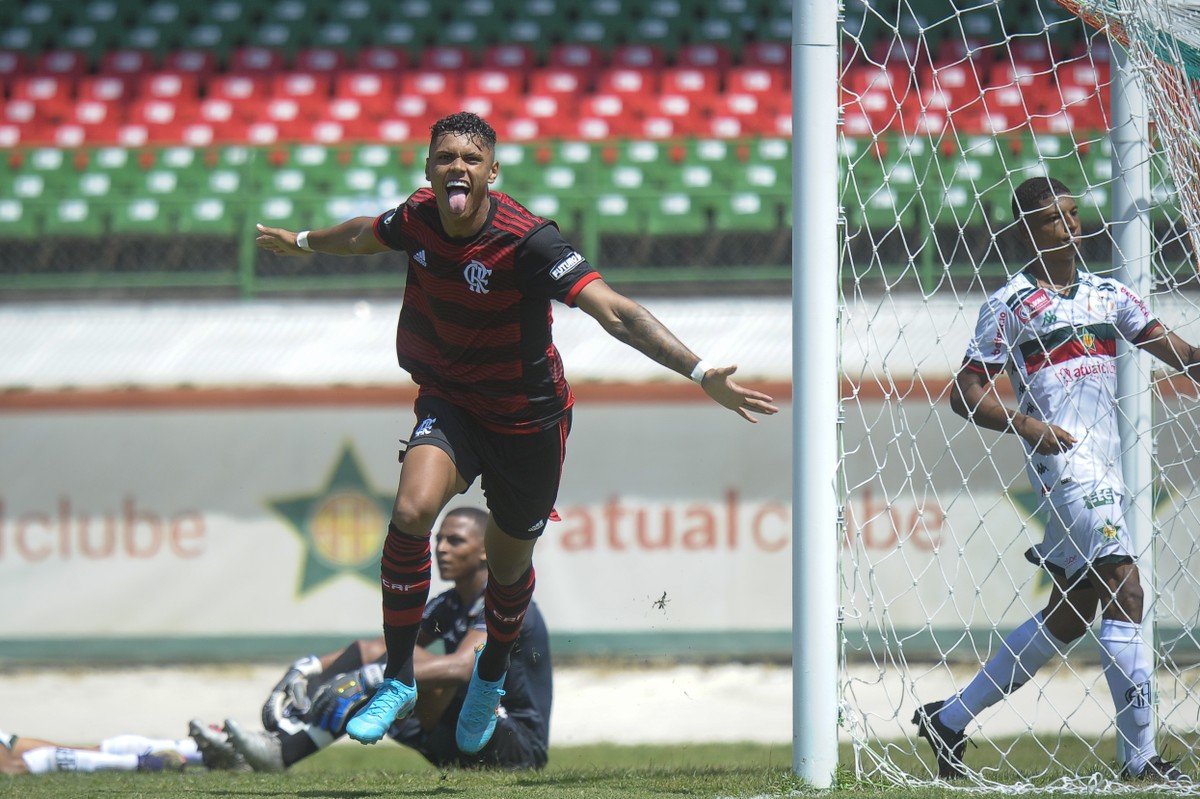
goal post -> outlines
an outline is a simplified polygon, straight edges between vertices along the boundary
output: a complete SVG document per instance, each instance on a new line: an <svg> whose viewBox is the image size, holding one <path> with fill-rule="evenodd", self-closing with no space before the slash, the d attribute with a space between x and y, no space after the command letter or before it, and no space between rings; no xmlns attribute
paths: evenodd
<svg viewBox="0 0 1200 799"><path fill-rule="evenodd" d="M821 789L833 786L838 763L837 709L838 589L837 573L838 519L837 453L838 407L837 391L838 353L829 343L837 340L838 283L837 108L837 5L823 0L793 0L793 175L805 177L792 183L794 216L792 249L793 315L793 508L805 511L793 513L793 772L808 785Z"/></svg>
<svg viewBox="0 0 1200 799"><path fill-rule="evenodd" d="M918 785L936 780L934 755L911 721L919 707L960 693L1016 629L1046 606L1048 576L1024 560L1025 549L1042 540L1044 525L1020 440L972 426L949 410L949 389L986 298L1030 263L1009 205L1015 188L1029 177L1050 176L1065 183L1078 200L1084 232L1078 255L1089 272L1118 278L1146 301L1154 316L1191 343L1200 342L1200 286L1194 242L1200 97L1185 70L1160 63L1170 47L1138 45L1138 9L1165 4L1200 6L1192 0L1102 0L1122 8L1128 48L1048 0L843 0L839 32L838 287L818 297L838 304L836 374L839 383L836 521L822 517L799 432L815 424L800 411L801 366L825 365L800 330L804 312L796 307L795 581L808 579L812 565L802 562L811 524L839 529L838 733L854 757L843 765L863 780ZM1200 394L1195 385L1130 346L1118 357L1118 416L1127 502L1123 516L1145 588L1143 639L1150 645L1157 751L1196 778L1200 772L1200 463ZM966 784L1025 791L1122 790L1115 702L1106 679L1097 619L1090 632L1047 661L1027 684L975 716L967 729ZM799 132L821 120L796 91L794 293L802 290L803 215L822 196L800 149L821 150ZM1007 407L1019 407L1004 376L998 381ZM796 725L803 721L800 676L796 676ZM797 665L813 653L796 644ZM796 600L797 640L805 613Z"/></svg>

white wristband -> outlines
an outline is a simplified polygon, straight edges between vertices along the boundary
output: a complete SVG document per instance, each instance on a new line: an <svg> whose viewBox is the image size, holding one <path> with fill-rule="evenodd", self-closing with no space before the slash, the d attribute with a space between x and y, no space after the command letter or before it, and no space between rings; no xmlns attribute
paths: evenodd
<svg viewBox="0 0 1200 799"><path fill-rule="evenodd" d="M315 252L308 243L308 238L311 231L309 230L300 231L296 236L296 246L302 250L309 252Z"/></svg>
<svg viewBox="0 0 1200 799"><path fill-rule="evenodd" d="M690 375L690 379L697 384L702 384L706 372L713 367L701 358L693 369Z"/></svg>

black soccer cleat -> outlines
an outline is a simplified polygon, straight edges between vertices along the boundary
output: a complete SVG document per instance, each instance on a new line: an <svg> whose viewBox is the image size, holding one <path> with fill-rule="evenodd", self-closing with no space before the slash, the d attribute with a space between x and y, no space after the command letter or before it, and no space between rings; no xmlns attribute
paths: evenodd
<svg viewBox="0 0 1200 799"><path fill-rule="evenodd" d="M924 705L915 712L912 721L917 727L917 735L928 740L934 752L938 768L938 778L946 780L960 779L967 776L968 772L963 760L966 739L965 732L952 730L938 720L937 715L945 704L944 700Z"/></svg>
<svg viewBox="0 0 1200 799"><path fill-rule="evenodd" d="M1189 785L1193 784L1192 778L1178 768L1175 761L1165 761L1158 755L1149 760L1138 774L1132 775L1127 767L1121 770L1121 778L1154 783L1178 785Z"/></svg>

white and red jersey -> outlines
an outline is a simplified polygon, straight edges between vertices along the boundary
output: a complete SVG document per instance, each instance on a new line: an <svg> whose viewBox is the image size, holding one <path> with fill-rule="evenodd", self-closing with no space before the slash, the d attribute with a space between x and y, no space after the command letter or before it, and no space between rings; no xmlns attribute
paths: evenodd
<svg viewBox="0 0 1200 799"><path fill-rule="evenodd" d="M982 306L972 341L968 345L964 366L995 378L1001 370L1007 370L1022 413L1058 426L1077 438L1078 443L1068 451L1054 456L1029 453L1028 472L1034 488L1048 494L1056 485L1073 482L1089 490L1112 489L1123 494L1118 427L1116 357L1118 336L1136 344L1160 332L1160 326L1140 297L1119 281L1078 270L1072 290L1064 295L1038 286L1032 275L1025 272L1015 275Z"/></svg>

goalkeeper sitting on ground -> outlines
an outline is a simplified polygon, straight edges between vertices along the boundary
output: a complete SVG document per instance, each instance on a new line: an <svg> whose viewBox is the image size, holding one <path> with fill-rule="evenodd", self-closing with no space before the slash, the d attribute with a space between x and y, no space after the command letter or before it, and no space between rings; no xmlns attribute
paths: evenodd
<svg viewBox="0 0 1200 799"><path fill-rule="evenodd" d="M455 584L426 606L414 662L419 698L415 713L392 724L389 736L419 752L435 766L471 766L538 770L546 764L552 691L551 661L546 627L536 605L531 605L522 626L507 676L495 734L483 749L472 756L459 751L455 741L457 718L475 664L475 647L484 643L483 593L488 577L483 537L488 513L466 506L447 513L436 535L436 558L440 577ZM386 647L381 639L355 642L340 652L321 657L309 656L295 662L272 692L263 709L264 730L249 730L233 720L226 720L224 731L193 721L189 730L210 763L241 770L248 765L258 771L280 771L325 747L344 734L346 723L372 694L382 678ZM445 654L430 653L428 646L441 640Z"/></svg>

